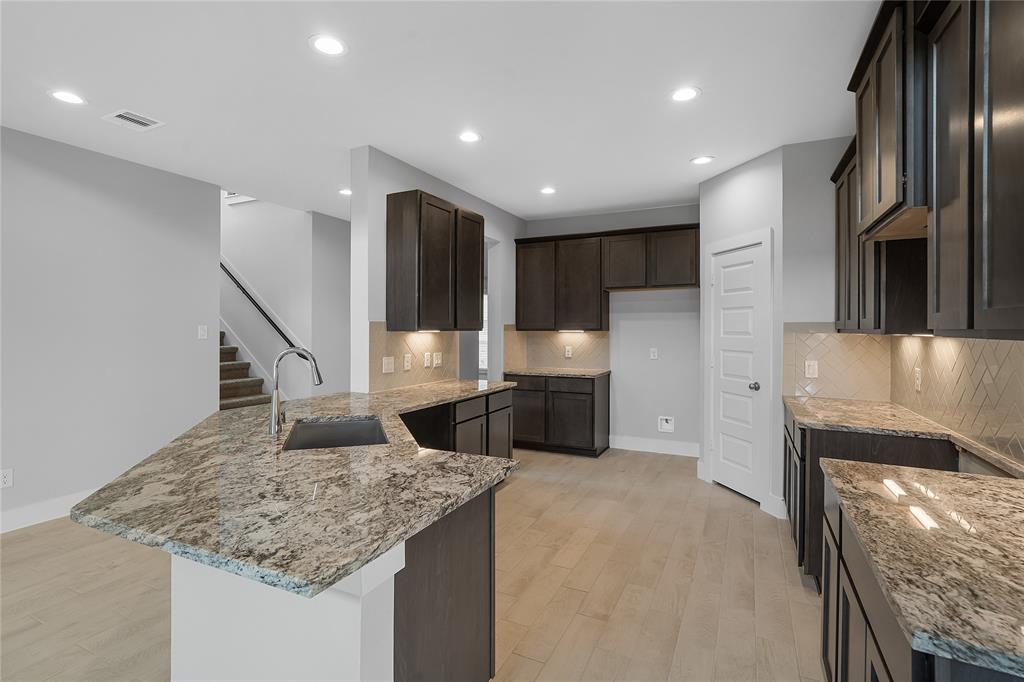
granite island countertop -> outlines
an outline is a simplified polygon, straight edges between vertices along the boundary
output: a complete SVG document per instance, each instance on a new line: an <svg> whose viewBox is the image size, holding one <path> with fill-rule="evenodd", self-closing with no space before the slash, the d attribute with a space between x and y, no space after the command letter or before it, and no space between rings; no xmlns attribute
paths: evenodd
<svg viewBox="0 0 1024 682"><path fill-rule="evenodd" d="M843 514L866 553L881 589L914 650L1019 676L1024 674L1024 482L1014 479L842 460L823 459L820 466L836 491ZM910 504L922 508L938 526L927 531L909 511ZM881 484L884 479L893 479L908 494L898 500Z"/></svg>
<svg viewBox="0 0 1024 682"><path fill-rule="evenodd" d="M311 598L507 477L518 466L514 460L420 448L400 418L401 413L513 388L510 382L451 380L369 394L343 393L282 402L288 423L276 437L268 433L270 407L261 405L215 413L72 508L70 517L76 522ZM282 451L295 419L378 416L390 443L380 445Z"/></svg>
<svg viewBox="0 0 1024 682"><path fill-rule="evenodd" d="M564 377L572 378L576 377L585 378L597 378L608 375L612 372L607 369L571 368L532 367L528 368L511 369L505 370L505 374L527 376Z"/></svg>
<svg viewBox="0 0 1024 682"><path fill-rule="evenodd" d="M946 440L1017 478L1024 478L1024 462L989 447L927 418L901 405L892 402L800 396L783 396L784 401L799 426L813 429L867 433Z"/></svg>

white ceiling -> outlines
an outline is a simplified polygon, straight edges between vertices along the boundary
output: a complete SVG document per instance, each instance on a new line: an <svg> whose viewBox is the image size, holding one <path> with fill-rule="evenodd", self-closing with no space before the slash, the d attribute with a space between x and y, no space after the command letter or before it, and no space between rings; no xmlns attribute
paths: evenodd
<svg viewBox="0 0 1024 682"><path fill-rule="evenodd" d="M349 149L370 144L527 219L694 202L699 182L782 144L852 134L853 101L845 86L878 4L860 2L642 3L46 2L2 2L2 121L4 125L200 179L284 205L348 218L350 202L336 191L349 183ZM99 118L123 106L167 123L163 128L140 134L105 122ZM349 54L335 59L310 50L307 38L322 31L336 35L349 45ZM672 90L687 83L703 88L703 96L687 104L669 101ZM67 88L88 99L79 107L56 102L47 93ZM484 139L472 146L456 139L463 128L476 129ZM712 164L694 167L688 160L703 153L717 156ZM558 188L553 196L538 193L546 183Z"/></svg>

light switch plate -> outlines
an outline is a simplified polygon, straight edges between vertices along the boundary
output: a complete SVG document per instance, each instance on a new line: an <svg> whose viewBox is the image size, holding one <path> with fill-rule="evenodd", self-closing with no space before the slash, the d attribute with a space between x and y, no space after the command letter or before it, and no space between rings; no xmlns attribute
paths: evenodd
<svg viewBox="0 0 1024 682"><path fill-rule="evenodd" d="M920 367L915 367L914 372L914 383L915 391L920 393L922 386L922 373Z"/></svg>
<svg viewBox="0 0 1024 682"><path fill-rule="evenodd" d="M572 358L573 356L573 346L569 345L565 345L567 346L564 346L564 357L567 358Z"/></svg>
<svg viewBox="0 0 1024 682"><path fill-rule="evenodd" d="M411 370L411 354L405 354L403 360L403 368L405 372Z"/></svg>
<svg viewBox="0 0 1024 682"><path fill-rule="evenodd" d="M649 356L651 360L657 360L659 356L657 348L653 347L649 349Z"/></svg>
<svg viewBox="0 0 1024 682"><path fill-rule="evenodd" d="M818 378L818 360L806 360L804 372L805 378Z"/></svg>
<svg viewBox="0 0 1024 682"><path fill-rule="evenodd" d="M204 340L208 338L208 325L198 325L197 332L197 338L200 340Z"/></svg>
<svg viewBox="0 0 1024 682"><path fill-rule="evenodd" d="M442 364L442 352L433 352L433 367L440 367Z"/></svg>
<svg viewBox="0 0 1024 682"><path fill-rule="evenodd" d="M431 352L425 352L423 356L423 364L424 368L431 368Z"/></svg>
<svg viewBox="0 0 1024 682"><path fill-rule="evenodd" d="M668 416L658 416L658 432L673 433L674 431L674 417Z"/></svg>
<svg viewBox="0 0 1024 682"><path fill-rule="evenodd" d="M394 356L383 356L382 371L385 374L389 374L394 372Z"/></svg>
<svg viewBox="0 0 1024 682"><path fill-rule="evenodd" d="M0 488L8 488L13 486L13 469L6 469L0 470Z"/></svg>

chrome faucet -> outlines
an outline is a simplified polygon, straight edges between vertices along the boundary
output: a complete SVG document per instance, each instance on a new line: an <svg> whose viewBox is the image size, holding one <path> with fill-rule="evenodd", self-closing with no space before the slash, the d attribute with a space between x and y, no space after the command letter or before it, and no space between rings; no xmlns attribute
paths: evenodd
<svg viewBox="0 0 1024 682"><path fill-rule="evenodd" d="M310 364L312 383L318 386L323 384L323 378L318 368L316 360L312 353L307 349L299 347L290 347L281 352L275 359L273 367L273 388L271 406L271 420L269 430L270 435L277 435L284 422L284 414L281 410L279 390L279 365L282 359L290 354L295 354L307 360Z"/></svg>

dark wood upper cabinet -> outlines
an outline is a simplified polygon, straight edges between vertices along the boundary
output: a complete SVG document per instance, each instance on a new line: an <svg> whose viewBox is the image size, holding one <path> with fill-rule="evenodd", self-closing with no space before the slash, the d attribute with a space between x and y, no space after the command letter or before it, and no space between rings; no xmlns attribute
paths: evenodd
<svg viewBox="0 0 1024 682"><path fill-rule="evenodd" d="M516 327L520 330L555 330L555 241L517 244L516 279Z"/></svg>
<svg viewBox="0 0 1024 682"><path fill-rule="evenodd" d="M602 238L603 246L603 284L606 289L623 288L644 288L647 284L647 239L644 233L612 236Z"/></svg>
<svg viewBox="0 0 1024 682"><path fill-rule="evenodd" d="M484 263L484 221L482 216L461 208L456 211L456 260L457 264L455 281L456 329L469 331L482 329L484 317L483 311Z"/></svg>
<svg viewBox="0 0 1024 682"><path fill-rule="evenodd" d="M600 238L561 240L556 242L555 277L555 328L562 330L600 330L606 328L608 295L603 289L601 279L602 275L601 258L602 247Z"/></svg>
<svg viewBox="0 0 1024 682"><path fill-rule="evenodd" d="M831 177L836 186L836 330L856 330L859 326L859 282L861 242L857 228L859 217L859 194L857 188L857 171L856 142L852 140Z"/></svg>
<svg viewBox="0 0 1024 682"><path fill-rule="evenodd" d="M1021 262L1024 246L1024 127L1020 113L1024 106L1024 3L983 1L973 5L977 15L975 34L974 133L974 189L976 199L974 209L974 328L998 335L1017 336L1024 332L1024 269Z"/></svg>
<svg viewBox="0 0 1024 682"><path fill-rule="evenodd" d="M669 287L696 286L699 281L699 229L684 229L648 232L647 237L647 287Z"/></svg>
<svg viewBox="0 0 1024 682"><path fill-rule="evenodd" d="M924 162L925 110L923 101L925 64L922 41L913 29L913 3L888 0L882 3L848 87L855 95L856 129L860 207L859 232L884 232L889 237L924 237L927 199Z"/></svg>
<svg viewBox="0 0 1024 682"><path fill-rule="evenodd" d="M460 209L450 202L417 190L387 195L386 257L386 315L388 331L445 330L479 330L482 326L483 266L483 218L467 210L460 219Z"/></svg>
<svg viewBox="0 0 1024 682"><path fill-rule="evenodd" d="M970 162L972 137L972 52L973 34L971 6L964 2L951 2L947 6L928 35L929 68L931 75L928 97L929 118L931 125L928 176L931 199L928 214L928 327L937 330L969 330L972 321L971 298L972 283L971 278L971 205Z"/></svg>

